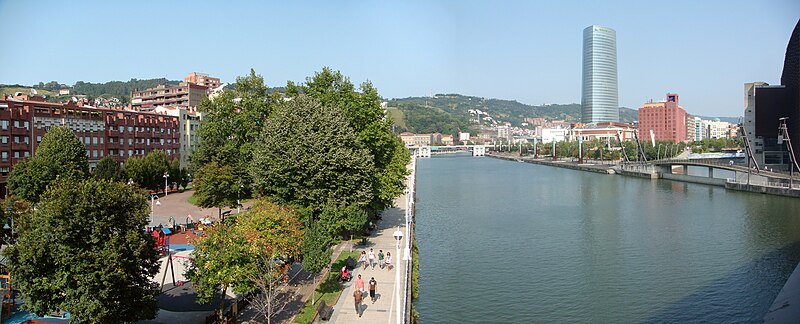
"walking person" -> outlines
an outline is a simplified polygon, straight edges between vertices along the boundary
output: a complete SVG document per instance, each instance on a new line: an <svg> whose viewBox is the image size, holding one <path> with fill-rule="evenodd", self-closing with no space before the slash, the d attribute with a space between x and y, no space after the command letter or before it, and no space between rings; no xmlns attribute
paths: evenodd
<svg viewBox="0 0 800 324"><path fill-rule="evenodd" d="M373 276L369 282L369 293L373 304L375 303L376 299L376 295L377 283L374 277Z"/></svg>
<svg viewBox="0 0 800 324"><path fill-rule="evenodd" d="M380 269L383 269L385 265L384 260L385 256L382 250L379 250L378 256L378 260Z"/></svg>
<svg viewBox="0 0 800 324"><path fill-rule="evenodd" d="M368 255L369 260L371 268L374 270L376 256L372 248L370 248Z"/></svg>
<svg viewBox="0 0 800 324"><path fill-rule="evenodd" d="M391 253L387 251L386 255L385 264L386 262L386 267L387 271L390 271L391 269Z"/></svg>
<svg viewBox="0 0 800 324"><path fill-rule="evenodd" d="M365 289L365 284L361 276L361 274L359 274L356 281L356 289L359 291L363 294L366 290Z"/></svg>
<svg viewBox="0 0 800 324"><path fill-rule="evenodd" d="M354 298L355 309L359 317L361 317L362 316L361 307L363 296L362 292L359 290L355 290L353 294Z"/></svg>
<svg viewBox="0 0 800 324"><path fill-rule="evenodd" d="M366 252L364 251L362 251L358 261L363 264L363 269L366 270L367 266L367 261Z"/></svg>

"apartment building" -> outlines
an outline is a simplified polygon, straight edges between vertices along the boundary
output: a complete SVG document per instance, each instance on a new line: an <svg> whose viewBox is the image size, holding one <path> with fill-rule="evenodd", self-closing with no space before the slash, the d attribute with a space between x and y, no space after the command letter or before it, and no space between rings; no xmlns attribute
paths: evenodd
<svg viewBox="0 0 800 324"><path fill-rule="evenodd" d="M640 135L649 137L652 131L655 140L671 141L676 143L687 141L687 115L685 110L679 104L679 98L678 94L668 93L665 101L659 102L654 102L651 100L640 108L638 112L639 125Z"/></svg>
<svg viewBox="0 0 800 324"><path fill-rule="evenodd" d="M42 138L51 127L64 126L72 130L79 139L86 147L90 169L93 169L97 162L105 156L110 156L120 163L133 156L143 156L156 149L162 149L169 158L180 158L180 142L179 117L147 112L140 112L117 109L96 108L71 101L65 104L45 102L42 97L19 96L14 98L6 96L0 98L0 195L5 195L7 178L15 163L33 156Z"/></svg>
<svg viewBox="0 0 800 324"><path fill-rule="evenodd" d="M183 82L177 85L160 85L154 88L138 91L133 91L131 95L131 109L138 111L153 111L157 106L188 108L189 107L196 107L207 95L208 87L188 82Z"/></svg>
<svg viewBox="0 0 800 324"><path fill-rule="evenodd" d="M204 86L210 89L214 89L220 87L221 83L219 78L211 77L207 74L195 72L191 72L189 75L184 78L184 82Z"/></svg>

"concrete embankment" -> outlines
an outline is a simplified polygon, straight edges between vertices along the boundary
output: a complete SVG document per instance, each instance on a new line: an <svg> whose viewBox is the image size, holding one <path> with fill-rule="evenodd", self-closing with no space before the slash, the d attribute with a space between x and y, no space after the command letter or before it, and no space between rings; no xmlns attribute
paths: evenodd
<svg viewBox="0 0 800 324"><path fill-rule="evenodd" d="M578 164L573 162L561 161L556 161L540 159L522 158L510 156L496 155L491 155L487 154L486 156L505 160L514 161L558 167L577 170L607 174L614 174L615 172L612 165L592 164Z"/></svg>
<svg viewBox="0 0 800 324"><path fill-rule="evenodd" d="M776 195L789 197L800 198L800 190L794 189L793 190L786 187L779 187L767 186L755 185L743 183L725 183L725 188L733 190L744 191L750 192Z"/></svg>

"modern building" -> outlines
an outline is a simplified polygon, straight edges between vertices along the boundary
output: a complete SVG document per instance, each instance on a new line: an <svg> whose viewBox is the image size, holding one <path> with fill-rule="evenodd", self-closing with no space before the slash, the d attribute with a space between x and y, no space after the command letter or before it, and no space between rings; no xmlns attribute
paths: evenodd
<svg viewBox="0 0 800 324"><path fill-rule="evenodd" d="M789 138L795 147L793 160L797 161L800 157L800 128L800 21L798 21L792 33L786 49L783 69L781 79L781 85L769 85L762 82L758 82L745 84L745 133L750 141L754 160L761 166L777 169L788 169L790 159L786 141L778 142L780 119L785 117Z"/></svg>
<svg viewBox="0 0 800 324"><path fill-rule="evenodd" d="M0 195L5 195L7 178L15 163L34 155L42 138L52 126L65 126L72 130L79 139L86 147L90 170L103 157L110 156L120 163L131 157L144 155L156 149L162 149L169 158L180 158L179 129L179 118L162 114L114 109L97 108L84 105L80 102L71 101L65 104L45 102L42 97L30 97L26 96L12 97L5 96L0 99Z"/></svg>
<svg viewBox="0 0 800 324"><path fill-rule="evenodd" d="M705 132L704 131L705 127L703 125L703 120L699 117L693 117L694 121L695 132L694 133L694 141L698 141L696 142L702 141L705 137L703 136Z"/></svg>
<svg viewBox="0 0 800 324"><path fill-rule="evenodd" d="M172 107L182 107L180 108L196 107L207 95L208 87L187 82L183 82L177 85L160 85L154 88L138 91L133 91L131 95L131 109L138 111L153 111L157 106Z"/></svg>
<svg viewBox="0 0 800 324"><path fill-rule="evenodd" d="M568 135L570 131L568 128L541 128L541 137L542 143L552 143L553 141L557 142L564 141L568 139Z"/></svg>
<svg viewBox="0 0 800 324"><path fill-rule="evenodd" d="M730 135L730 131L734 125L728 122L721 121L717 118L718 119L708 121L704 119L703 124L705 128L705 132L704 137L710 139L719 139L732 137Z"/></svg>
<svg viewBox="0 0 800 324"><path fill-rule="evenodd" d="M667 93L665 101L657 102L650 101L642 106L638 112L639 128L641 136L644 137L649 140L651 132L655 140L670 141L677 143L687 141L686 121L687 117L686 111L679 105L679 95L672 93ZM644 140L645 138L640 138L640 140Z"/></svg>
<svg viewBox="0 0 800 324"><path fill-rule="evenodd" d="M696 132L695 117L687 113L686 116L686 141L689 142L694 141L696 136L695 133Z"/></svg>
<svg viewBox="0 0 800 324"><path fill-rule="evenodd" d="M184 78L184 82L204 86L210 89L214 89L220 87L221 83L219 78L211 77L207 74L195 72L191 72L188 76Z"/></svg>
<svg viewBox="0 0 800 324"><path fill-rule="evenodd" d="M583 29L583 62L581 106L582 112L581 121L584 123L619 122L618 85L616 42L616 31L610 28L593 25Z"/></svg>
<svg viewBox="0 0 800 324"><path fill-rule="evenodd" d="M466 132L459 132L458 137L459 135L459 142L462 142L460 143L465 144L470 141L470 133Z"/></svg>

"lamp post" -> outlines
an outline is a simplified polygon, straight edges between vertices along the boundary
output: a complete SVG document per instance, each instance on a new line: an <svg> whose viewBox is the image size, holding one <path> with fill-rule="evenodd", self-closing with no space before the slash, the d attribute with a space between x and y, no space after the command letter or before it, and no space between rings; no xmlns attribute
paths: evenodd
<svg viewBox="0 0 800 324"><path fill-rule="evenodd" d="M395 282L396 314L396 323L401 324L400 294L400 278L399 267L396 266L395 270L396 274ZM399 259L400 251L400 247L401 241L404 235L402 231L399 230L399 225L393 235L396 240L396 259L395 264L398 265L400 264Z"/></svg>
<svg viewBox="0 0 800 324"><path fill-rule="evenodd" d="M169 195L168 194L168 181L169 175L166 171L163 176L165 180L165 196Z"/></svg>
<svg viewBox="0 0 800 324"><path fill-rule="evenodd" d="M151 195L151 210L149 224L152 224L154 217L154 206L159 206L161 205L157 195Z"/></svg>

